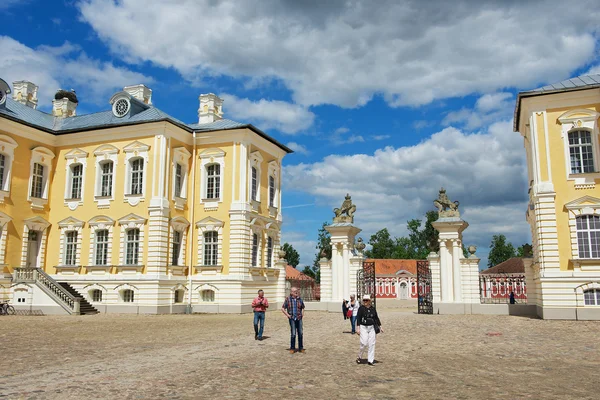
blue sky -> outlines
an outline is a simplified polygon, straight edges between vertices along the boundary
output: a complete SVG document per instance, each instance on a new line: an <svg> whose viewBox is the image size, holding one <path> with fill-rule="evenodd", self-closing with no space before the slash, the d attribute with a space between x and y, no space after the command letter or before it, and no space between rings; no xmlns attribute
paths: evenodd
<svg viewBox="0 0 600 400"><path fill-rule="evenodd" d="M355 222L366 242L375 231L387 227L394 236L405 235L406 222L429 211L440 187L444 186L452 200L460 200L462 216L471 225L464 233L465 244L476 244L484 267L492 234L505 234L515 246L531 241L525 218L527 195L525 152L520 134L512 132L512 115L516 93L579 75L599 72L597 51L600 14L597 1L560 2L414 1L276 1L185 0L148 2L144 0L72 0L68 1L2 0L0 8L3 24L0 33L0 77L9 82L26 79L39 85L39 108L49 111L52 96L58 88L75 89L80 100L78 114L108 109L110 96L126 85L144 83L153 90L153 105L187 123L197 122L198 94L213 92L223 97L225 118L252 123L297 151L284 159L283 238L301 253L301 266L313 263L318 229L324 221L331 221L333 207L338 207L349 192L357 206Z"/></svg>

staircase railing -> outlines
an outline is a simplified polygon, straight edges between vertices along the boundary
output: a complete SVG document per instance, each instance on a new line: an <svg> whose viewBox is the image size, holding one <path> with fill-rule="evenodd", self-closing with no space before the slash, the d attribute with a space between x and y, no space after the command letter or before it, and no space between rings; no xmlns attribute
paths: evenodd
<svg viewBox="0 0 600 400"><path fill-rule="evenodd" d="M40 268L27 267L23 268L14 268L13 283L35 283L49 295L70 314L80 314L80 304L81 298L74 296L70 293L51 277Z"/></svg>

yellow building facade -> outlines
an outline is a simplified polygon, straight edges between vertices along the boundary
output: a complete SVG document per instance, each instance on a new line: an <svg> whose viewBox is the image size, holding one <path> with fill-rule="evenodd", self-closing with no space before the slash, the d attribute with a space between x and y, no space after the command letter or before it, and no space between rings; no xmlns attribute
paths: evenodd
<svg viewBox="0 0 600 400"><path fill-rule="evenodd" d="M12 89L0 79L0 258L3 274L0 278L0 298L9 299L16 308L41 310L46 313L123 312L140 313L227 312L250 312L250 302L260 287L275 301L283 300L285 287L285 263L279 253L281 222L281 162L289 149L253 126L223 119L222 100L213 94L199 95L199 123L185 124L152 106L152 91L143 85L126 87L110 98L111 110L87 115L76 115L78 100L73 92L60 91L56 94L51 115L37 110L37 86L27 81L15 82Z"/></svg>
<svg viewBox="0 0 600 400"><path fill-rule="evenodd" d="M575 78L534 90L519 93L515 111L514 130L520 132L524 140L527 159L529 186L529 201L526 216L531 228L534 254L532 259L525 259L528 302L536 305L538 315L545 319L600 320L600 142L598 124L600 113L600 74Z"/></svg>

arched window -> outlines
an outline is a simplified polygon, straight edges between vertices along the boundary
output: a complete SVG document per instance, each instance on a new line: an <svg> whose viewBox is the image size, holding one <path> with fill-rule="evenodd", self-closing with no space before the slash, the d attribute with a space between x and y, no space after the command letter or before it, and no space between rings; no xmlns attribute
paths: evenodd
<svg viewBox="0 0 600 400"><path fill-rule="evenodd" d="M201 298L203 302L214 302L214 298L215 298L214 294L215 294L213 290L202 290L201 294Z"/></svg>
<svg viewBox="0 0 600 400"><path fill-rule="evenodd" d="M92 302L102 302L103 296L103 295L102 291L98 289L95 289L91 291L91 295L90 296L92 300Z"/></svg>
<svg viewBox="0 0 600 400"><path fill-rule="evenodd" d="M579 258L600 258L600 216L594 215L581 215L576 218L578 248Z"/></svg>
<svg viewBox="0 0 600 400"><path fill-rule="evenodd" d="M600 306L600 289L591 289L584 291L584 305Z"/></svg>
<svg viewBox="0 0 600 400"><path fill-rule="evenodd" d="M123 302L134 302L134 291L130 289L125 289L123 290L122 290L121 294Z"/></svg>

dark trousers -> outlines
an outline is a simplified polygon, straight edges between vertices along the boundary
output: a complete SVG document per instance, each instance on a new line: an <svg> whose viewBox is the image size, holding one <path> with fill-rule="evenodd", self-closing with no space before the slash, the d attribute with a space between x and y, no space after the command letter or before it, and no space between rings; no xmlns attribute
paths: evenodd
<svg viewBox="0 0 600 400"><path fill-rule="evenodd" d="M298 338L298 350L303 350L303 335L302 320L295 320L292 318L289 319L291 335L290 342L290 349L295 349L295 343L296 335Z"/></svg>

